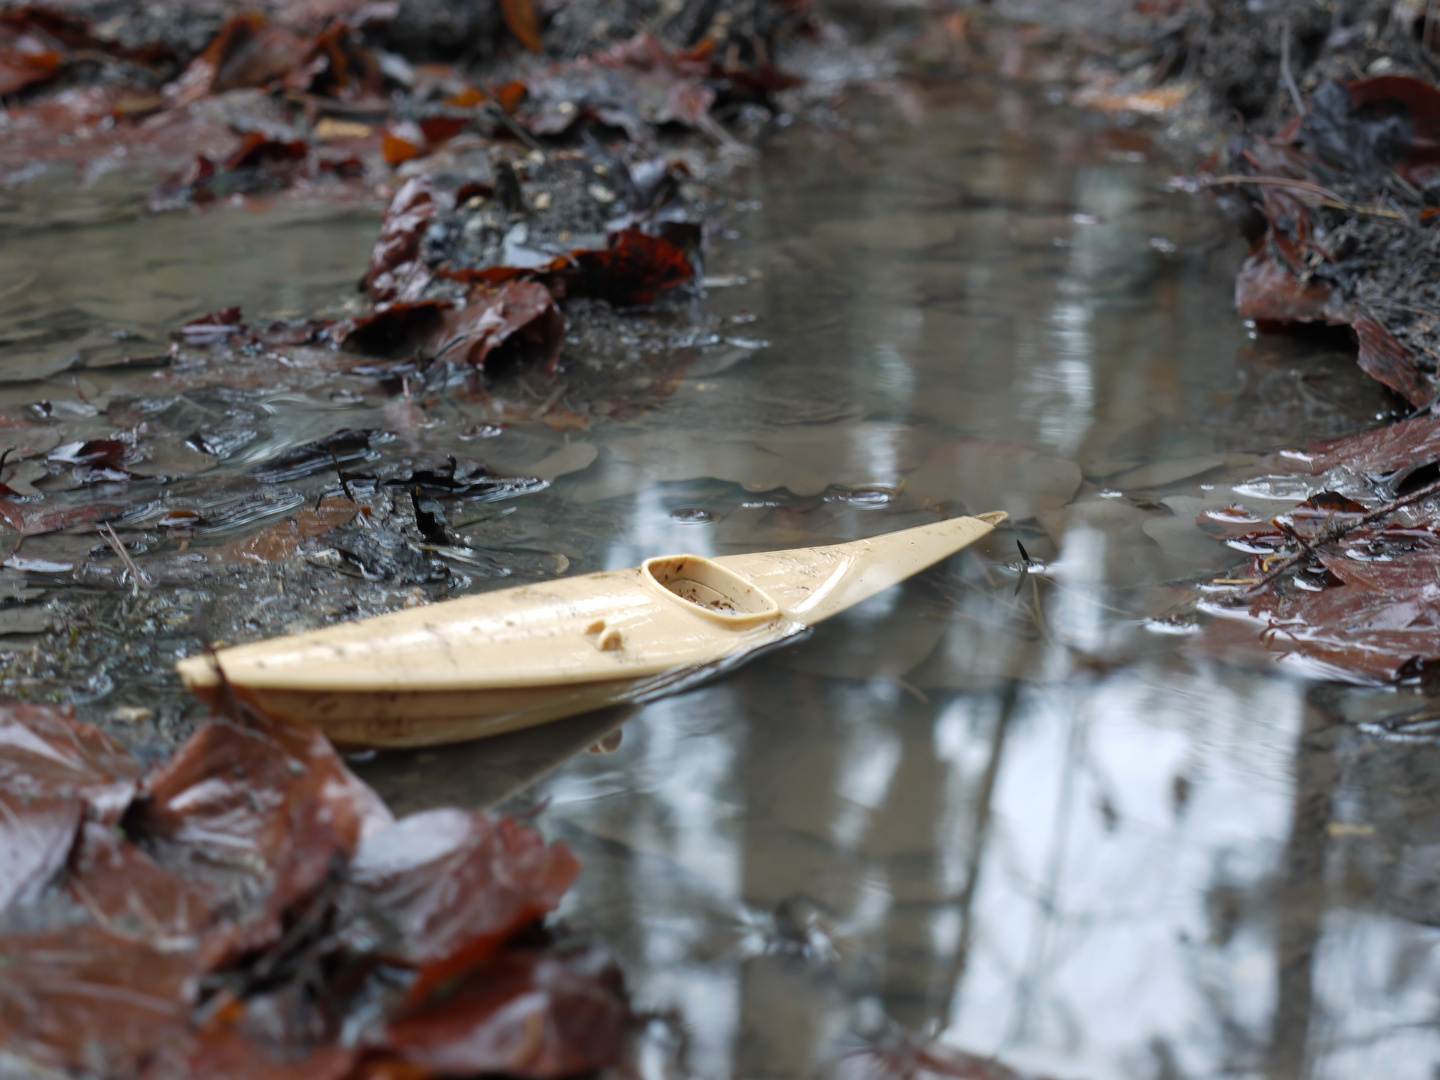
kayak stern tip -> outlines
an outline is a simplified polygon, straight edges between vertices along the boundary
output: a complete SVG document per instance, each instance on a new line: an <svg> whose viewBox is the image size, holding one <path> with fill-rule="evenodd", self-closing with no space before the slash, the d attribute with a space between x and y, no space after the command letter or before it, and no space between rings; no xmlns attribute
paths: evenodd
<svg viewBox="0 0 1440 1080"><path fill-rule="evenodd" d="M187 689L204 697L204 691L218 687L221 683L221 679L218 659L211 652L197 656L189 657L177 661L175 667Z"/></svg>

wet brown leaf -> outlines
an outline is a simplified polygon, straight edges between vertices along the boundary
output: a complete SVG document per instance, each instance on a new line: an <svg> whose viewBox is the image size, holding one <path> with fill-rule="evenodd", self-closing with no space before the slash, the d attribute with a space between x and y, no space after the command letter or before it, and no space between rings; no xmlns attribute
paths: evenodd
<svg viewBox="0 0 1440 1080"><path fill-rule="evenodd" d="M493 958L440 1000L415 1009L389 1025L384 1040L387 1049L404 1063L423 1067L443 1076L498 1074L547 1080L589 1073L616 1063L623 1053L628 1010L619 988L619 974L608 954L597 952L562 958L529 951L511 951Z"/></svg>
<svg viewBox="0 0 1440 1080"><path fill-rule="evenodd" d="M1317 474L1344 464L1362 474L1378 477L1407 472L1419 466L1440 460L1440 418L1422 415L1369 432L1317 444L1302 453L1290 452L1285 457L1303 471Z"/></svg>
<svg viewBox="0 0 1440 1080"><path fill-rule="evenodd" d="M1430 380L1421 372L1414 354L1385 330L1379 323L1369 316L1362 316L1353 320L1352 325L1359 339L1358 365L1370 375L1403 397L1417 408L1425 407L1436 397L1435 389Z"/></svg>
<svg viewBox="0 0 1440 1080"><path fill-rule="evenodd" d="M23 537L38 535L74 528L90 527L120 517L128 507L112 504L83 504L49 509L43 505L0 499L0 517Z"/></svg>
<svg viewBox="0 0 1440 1080"><path fill-rule="evenodd" d="M372 253L365 280L366 289L375 302L419 299L431 276L420 259L420 244L426 228L436 214L450 208L451 200L448 195L437 192L428 177L420 176L408 180L394 196L382 224L379 237Z"/></svg>
<svg viewBox="0 0 1440 1080"><path fill-rule="evenodd" d="M1273 324L1325 321L1327 308L1332 298L1332 290L1327 284L1315 282L1303 283L1263 247L1247 257L1236 279L1235 296L1237 312L1242 318Z"/></svg>
<svg viewBox="0 0 1440 1080"><path fill-rule="evenodd" d="M148 1070L143 1080L342 1080L353 1075L358 1054L356 1050L340 1046L300 1047L278 1046L257 1040L230 1026L218 1025L202 1030L189 1046L166 1048L158 1057L157 1064Z"/></svg>
<svg viewBox="0 0 1440 1080"><path fill-rule="evenodd" d="M181 947L195 948L200 934L212 921L211 892L162 867L114 827L90 821L83 826L70 859L70 872L65 885L73 897L88 910L96 922L112 933L140 940L171 951Z"/></svg>
<svg viewBox="0 0 1440 1080"><path fill-rule="evenodd" d="M366 355L390 358L396 358L412 354L418 349L432 347L439 340L454 305L449 301L429 300L425 301L398 301L382 304L373 313L350 320L337 326L333 331L343 348Z"/></svg>
<svg viewBox="0 0 1440 1080"><path fill-rule="evenodd" d="M92 926L76 926L57 932L11 935L0 940L0 1044L11 1053L44 1066L119 1080L136 1076L158 1050L185 1042L195 973L192 957L184 954L169 954Z"/></svg>
<svg viewBox="0 0 1440 1080"><path fill-rule="evenodd" d="M385 829L393 819L376 794L355 777L320 733L257 717L249 728L218 721L201 730L164 766L145 780L146 797L127 820L160 866L240 905L243 915L208 937L204 946L206 968L220 968L278 941L287 911L308 899L366 835Z"/></svg>
<svg viewBox="0 0 1440 1080"><path fill-rule="evenodd" d="M261 563L275 563L288 561L296 556L307 541L316 539L353 520L361 508L345 499L328 499L318 507L306 507L291 517L235 544L229 550L230 557Z"/></svg>
<svg viewBox="0 0 1440 1080"><path fill-rule="evenodd" d="M253 12L230 19L201 55L194 59L176 82L165 89L174 106L188 106L208 95L232 89L262 86L281 79L303 66L305 47L303 40L289 30L271 23L262 15Z"/></svg>
<svg viewBox="0 0 1440 1080"><path fill-rule="evenodd" d="M618 306L641 306L655 303L663 293L694 280L694 267L684 250L670 240L650 235L637 229L626 229L611 235L607 248L575 250L536 270L507 267L446 271L442 276L469 283L494 285L529 277L544 282L558 297L598 297Z"/></svg>
<svg viewBox="0 0 1440 1080"><path fill-rule="evenodd" d="M578 875L579 864L563 844L547 846L537 830L513 821L455 809L441 809L413 815L364 839L350 865L350 881L340 903L356 916L376 915L395 932L385 955L392 961L419 969L420 975L410 994L413 1001L424 998L433 988L492 955L507 939L552 911Z"/></svg>
<svg viewBox="0 0 1440 1080"><path fill-rule="evenodd" d="M279 163L291 163L303 160L309 152L308 144L302 140L283 140L270 137L258 132L251 132L243 137L240 147L223 163L226 169L258 168Z"/></svg>
<svg viewBox="0 0 1440 1080"><path fill-rule="evenodd" d="M502 10L506 26L524 48L534 53L542 53L544 48L539 17L533 0L501 0Z"/></svg>
<svg viewBox="0 0 1440 1080"><path fill-rule="evenodd" d="M58 73L65 60L61 53L48 47L38 36L27 32L7 33L10 27L0 24L0 97L8 96L35 84L48 80Z"/></svg>
<svg viewBox="0 0 1440 1080"><path fill-rule="evenodd" d="M0 790L20 799L59 798L81 801L90 817L112 824L118 821L132 800L141 771L129 754L95 726L77 722L72 708L0 702Z"/></svg>
<svg viewBox="0 0 1440 1080"><path fill-rule="evenodd" d="M648 305L655 302L661 293L689 282L694 277L694 267L683 251L670 241L633 229L626 229L612 236L608 247L602 250L577 251L552 265L549 272L562 284L566 295L598 297L618 306Z"/></svg>
<svg viewBox="0 0 1440 1080"><path fill-rule="evenodd" d="M85 812L84 802L74 798L38 796L22 796L0 789L0 913L13 904L21 905L34 903L40 898L64 865Z"/></svg>
<svg viewBox="0 0 1440 1080"><path fill-rule="evenodd" d="M461 810L437 810L395 823L376 795L350 773L322 735L260 716L231 701L246 723L221 721L204 728L149 777L119 830L114 820L130 799L136 764L92 727L77 724L65 709L5 705L0 714L0 904L71 898L94 922L0 937L0 1044L23 1063L122 1080L334 1080L357 1075L394 1080L498 1072L544 1080L587 1073L618 1062L630 1017L619 973L606 953L557 951L532 934L532 949L517 952L514 939L555 908L579 868L564 845L548 845L532 827ZM399 993L406 982L387 962L416 969L408 1000ZM359 1046L338 1044L347 1022L366 1034ZM64 904L44 910L74 921Z"/></svg>
<svg viewBox="0 0 1440 1080"><path fill-rule="evenodd" d="M474 296L464 307L452 311L445 320L442 354L455 355L474 366L483 366L502 345L518 346L549 372L554 370L564 341L565 323L549 290L539 283L516 281Z"/></svg>

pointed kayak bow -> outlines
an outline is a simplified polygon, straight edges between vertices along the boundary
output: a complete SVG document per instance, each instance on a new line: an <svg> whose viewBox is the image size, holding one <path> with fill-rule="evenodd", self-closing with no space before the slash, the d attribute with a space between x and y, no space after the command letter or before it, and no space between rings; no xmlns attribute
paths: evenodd
<svg viewBox="0 0 1440 1080"><path fill-rule="evenodd" d="M222 649L214 655L181 660L176 667L188 687L206 699L216 697L222 676L239 695L269 713L323 728L338 744L363 746L428 745L498 733L624 701L645 700L692 685L697 674L712 673L813 626L942 560L993 530L1007 515L994 513L946 521L832 546L710 558L687 554L651 558L638 568L583 575L479 594L282 638Z"/></svg>
<svg viewBox="0 0 1440 1080"><path fill-rule="evenodd" d="M780 607L809 627L867 599L963 549L991 531L1008 517L1003 511L971 517L963 517L833 546L720 557L712 560L754 583L775 599ZM824 583L813 586L813 567L824 569Z"/></svg>

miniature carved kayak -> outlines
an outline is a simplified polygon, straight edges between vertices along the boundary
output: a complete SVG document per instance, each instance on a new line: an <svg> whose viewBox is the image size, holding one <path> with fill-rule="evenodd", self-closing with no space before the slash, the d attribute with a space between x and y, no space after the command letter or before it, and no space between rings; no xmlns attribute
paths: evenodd
<svg viewBox="0 0 1440 1080"><path fill-rule="evenodd" d="M484 593L278 639L222 649L214 655L184 659L176 666L187 686L203 698L214 699L221 682L216 663L237 694L271 715L317 726L339 745L354 747L414 747L488 736L623 702L648 700L679 690L801 632L934 564L991 531L1006 515L996 513L941 522L839 545L713 558L684 554L651 558L638 568L589 574Z"/></svg>

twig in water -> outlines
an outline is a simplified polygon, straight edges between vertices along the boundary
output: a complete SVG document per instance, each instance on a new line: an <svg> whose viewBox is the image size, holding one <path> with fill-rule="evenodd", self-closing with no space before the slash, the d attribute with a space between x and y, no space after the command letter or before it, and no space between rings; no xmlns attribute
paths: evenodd
<svg viewBox="0 0 1440 1080"><path fill-rule="evenodd" d="M138 596L142 584L147 589L150 583L148 579L144 577L109 522L105 522L103 527L102 536L121 560L131 576L132 586L132 594Z"/></svg>
<svg viewBox="0 0 1440 1080"><path fill-rule="evenodd" d="M1228 174L1223 176L1206 178L1198 181L1197 186L1203 188L1236 185L1268 185L1295 188L1321 197L1322 204L1356 214L1373 216L1394 220L1404 220L1402 215L1392 210L1367 209L1349 202L1333 191L1311 181L1269 176L1250 176L1242 174Z"/></svg>
<svg viewBox="0 0 1440 1080"><path fill-rule="evenodd" d="M1314 556L1322 545L1336 541L1355 529L1374 522L1396 511L1434 494L1440 494L1440 479L1358 518L1333 532L1326 531L1312 541L1296 536L1300 550L1280 561L1274 568L1267 571L1249 588L1239 595L1246 596L1252 595L1307 558Z"/></svg>
<svg viewBox="0 0 1440 1080"><path fill-rule="evenodd" d="M343 470L334 447L332 445L329 449L336 472L343 492L350 501L358 505L358 501L349 485L349 481Z"/></svg>
<svg viewBox="0 0 1440 1080"><path fill-rule="evenodd" d="M1291 28L1288 20L1284 23L1281 42L1281 77L1299 116L1304 117L1306 113L1304 101L1294 77L1291 67L1290 57L1291 49Z"/></svg>

